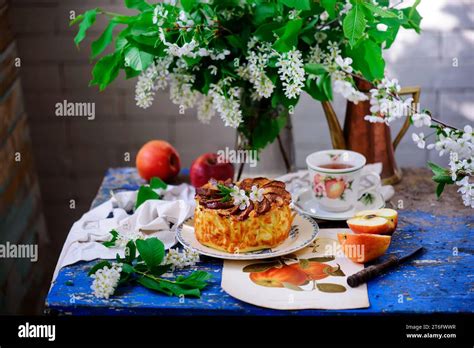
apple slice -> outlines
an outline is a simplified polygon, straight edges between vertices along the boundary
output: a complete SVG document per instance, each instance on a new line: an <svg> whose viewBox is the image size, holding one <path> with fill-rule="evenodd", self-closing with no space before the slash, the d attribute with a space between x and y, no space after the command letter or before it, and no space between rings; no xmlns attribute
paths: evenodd
<svg viewBox="0 0 474 348"><path fill-rule="evenodd" d="M384 209L358 211L355 216L347 221L347 223L351 230L355 233L383 234L388 235L392 235L397 226L398 220L398 214L396 210L384 208Z"/></svg>
<svg viewBox="0 0 474 348"><path fill-rule="evenodd" d="M391 236L372 234L356 234L338 233L338 239L344 253L349 259L356 263L366 263L379 257L385 253L389 246L391 241Z"/></svg>

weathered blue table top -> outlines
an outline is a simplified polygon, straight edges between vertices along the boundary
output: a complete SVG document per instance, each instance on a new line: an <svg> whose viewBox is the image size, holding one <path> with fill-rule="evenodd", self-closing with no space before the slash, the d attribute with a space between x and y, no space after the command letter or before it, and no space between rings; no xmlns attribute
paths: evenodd
<svg viewBox="0 0 474 348"><path fill-rule="evenodd" d="M188 298L182 299L153 292L139 286L121 287L111 299L98 299L93 296L90 287L93 280L87 276L88 269L97 261L80 263L62 268L46 299L46 312L51 314L70 315L272 315L301 315L305 316L404 313L474 313L474 217L469 209L456 210L453 214L449 211L456 209L451 205L446 207L443 202L433 202L434 209L414 210L415 205L405 201L405 209L400 209L399 227L392 240L389 252L400 252L412 250L416 246L423 245L426 250L423 255L372 281L368 285L370 307L366 309L342 310L316 310L282 311L267 309L248 304L231 297L220 288L222 265L222 261L210 258L202 257L196 268L212 273L213 277L208 287L204 289L200 299ZM92 207L110 198L110 189L137 189L142 182L133 168L119 168L108 170ZM415 201L420 199L420 193L414 189ZM404 181L409 180L419 182L419 178L406 177ZM395 189L405 191L404 185L400 186ZM185 274L193 271L188 269L180 273ZM405 198L410 196L410 192L405 192Z"/></svg>

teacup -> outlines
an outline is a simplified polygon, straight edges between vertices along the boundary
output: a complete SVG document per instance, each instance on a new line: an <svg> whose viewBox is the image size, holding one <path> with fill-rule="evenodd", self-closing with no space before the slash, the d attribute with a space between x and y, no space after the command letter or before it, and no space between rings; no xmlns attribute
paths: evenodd
<svg viewBox="0 0 474 348"><path fill-rule="evenodd" d="M314 197L318 202L321 207L328 211L335 212L340 212L352 209L359 198L364 194L377 188L380 184L380 176L374 172L369 172L361 175L361 172L366 163L366 158L361 154L353 151L343 150L326 150L313 153L306 157L306 161L310 175L312 192ZM374 178L372 186L361 190L359 184L361 179L370 176Z"/></svg>

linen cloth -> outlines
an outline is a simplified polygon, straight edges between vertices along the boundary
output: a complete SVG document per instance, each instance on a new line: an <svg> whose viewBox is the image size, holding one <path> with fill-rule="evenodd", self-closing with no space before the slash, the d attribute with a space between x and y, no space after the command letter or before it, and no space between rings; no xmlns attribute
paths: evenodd
<svg viewBox="0 0 474 348"><path fill-rule="evenodd" d="M77 221L73 225L67 237L53 275L53 282L62 267L81 261L88 261L96 259L114 259L117 253L123 258L125 244L110 248L103 246L103 242L110 240L111 236L110 232L113 228L122 236L126 238L142 234L146 237L154 236L160 239L167 249L176 244L175 230L180 224L193 214L194 208L194 188L186 183L177 186L169 185L166 190L154 190L163 196L163 200L149 200L144 202L133 214L129 215L135 204L138 191L127 191L112 193L112 198L87 212Z"/></svg>

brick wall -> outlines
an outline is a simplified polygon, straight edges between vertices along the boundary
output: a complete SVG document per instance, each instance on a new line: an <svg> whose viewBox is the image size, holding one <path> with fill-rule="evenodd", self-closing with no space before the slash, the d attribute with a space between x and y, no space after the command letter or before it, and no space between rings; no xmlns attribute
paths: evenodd
<svg viewBox="0 0 474 348"><path fill-rule="evenodd" d="M184 166L189 166L193 158L206 151L213 151L234 144L234 132L217 119L211 126L202 125L196 119L194 110L181 115L165 93L158 95L153 107L145 111L134 105L134 83L120 78L103 93L88 87L91 68L88 59L90 38L77 51L72 40L76 30L68 27L70 11L74 10L77 14L92 7L99 6L112 11L124 12L121 0L12 0L12 19L17 38L18 48L22 61L21 72L35 155L48 224L57 242L53 252L58 252L71 223L87 209L107 167L133 164L124 161L124 152L130 152L133 159L138 147L149 139L162 138L174 143L181 155ZM403 85L418 84L422 86L422 106L428 107L443 120L459 126L473 121L474 61L474 6L472 0L424 0L419 8L424 19L422 37L413 33L401 32L399 39L387 55L389 76L398 77ZM316 150L331 147L325 119L320 106L305 95L293 116L297 166L304 166L305 156ZM84 118L62 118L54 116L54 106L65 99L69 101L96 102L96 119L90 122ZM426 161L437 156L418 149L412 143L408 133L397 152L397 159L401 165L423 166ZM337 97L334 106L339 115L343 116L345 104ZM100 21L91 32L97 36L104 23ZM76 199L76 209L69 209L69 199ZM452 58L457 58L460 66L452 67Z"/></svg>

